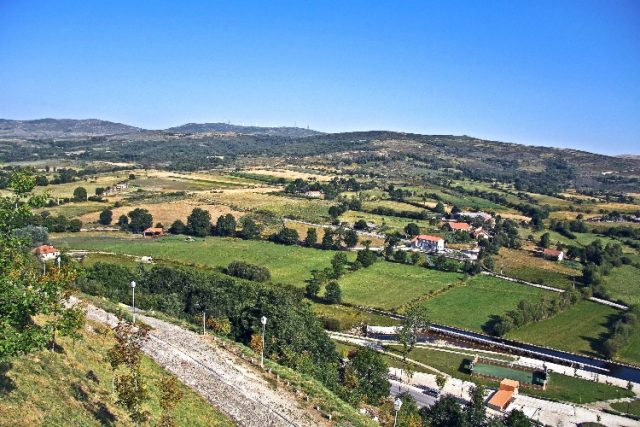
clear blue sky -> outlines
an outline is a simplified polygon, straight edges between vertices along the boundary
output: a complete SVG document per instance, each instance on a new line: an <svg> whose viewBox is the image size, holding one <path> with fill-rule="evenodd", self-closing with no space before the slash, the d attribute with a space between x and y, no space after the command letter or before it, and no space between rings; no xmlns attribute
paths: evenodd
<svg viewBox="0 0 640 427"><path fill-rule="evenodd" d="M528 144L573 147L604 153L640 153L640 0L512 1L294 1L286 2L252 1L52 1L0 0L0 117L20 119L43 118L101 118L149 128L163 128L189 122L229 121L240 124L307 126L324 131L384 129L425 133L462 134Z"/></svg>

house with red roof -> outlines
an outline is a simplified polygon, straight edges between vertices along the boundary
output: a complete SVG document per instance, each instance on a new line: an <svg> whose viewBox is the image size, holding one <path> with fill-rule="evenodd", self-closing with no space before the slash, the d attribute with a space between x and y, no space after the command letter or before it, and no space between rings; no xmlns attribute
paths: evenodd
<svg viewBox="0 0 640 427"><path fill-rule="evenodd" d="M146 237L154 237L161 236L165 233L163 233L163 228L150 227L150 228L145 229L143 232L143 236Z"/></svg>
<svg viewBox="0 0 640 427"><path fill-rule="evenodd" d="M59 257L61 252L53 246L49 245L42 245L34 249L35 255L39 257L43 261L54 260Z"/></svg>
<svg viewBox="0 0 640 427"><path fill-rule="evenodd" d="M411 245L413 248L429 252L439 252L444 250L445 244L444 239L440 237L436 236L426 235L416 235L411 241Z"/></svg>
<svg viewBox="0 0 640 427"><path fill-rule="evenodd" d="M445 224L444 227L448 228L449 230L454 232L459 231L463 231L468 232L472 230L472 228L470 224L469 223L452 221Z"/></svg>
<svg viewBox="0 0 640 427"><path fill-rule="evenodd" d="M543 257L551 260L558 261L562 261L564 258L564 251L546 248L543 251Z"/></svg>

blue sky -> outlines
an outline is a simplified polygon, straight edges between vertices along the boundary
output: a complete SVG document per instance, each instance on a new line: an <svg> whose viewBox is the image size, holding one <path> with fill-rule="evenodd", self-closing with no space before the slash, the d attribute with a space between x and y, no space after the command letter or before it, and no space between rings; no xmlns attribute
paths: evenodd
<svg viewBox="0 0 640 427"><path fill-rule="evenodd" d="M520 143L578 148L603 153L640 153L640 1L476 1L472 2L424 1L208 1L52 1L0 0L0 118L26 119L46 117L67 118L101 118L149 128L163 128L189 122L228 121L239 124L308 126L323 131L386 129L422 133L461 134Z"/></svg>

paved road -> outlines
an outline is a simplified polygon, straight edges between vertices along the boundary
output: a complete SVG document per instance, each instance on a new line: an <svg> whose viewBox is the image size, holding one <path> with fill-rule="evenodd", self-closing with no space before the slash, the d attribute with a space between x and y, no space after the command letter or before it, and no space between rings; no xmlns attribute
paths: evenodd
<svg viewBox="0 0 640 427"><path fill-rule="evenodd" d="M138 319L152 327L148 339L142 350L158 363L181 380L240 425L249 427L282 426L314 426L326 424L324 420L301 406L297 399L281 388L276 390L249 365L231 353L217 346L211 345L205 337L166 322L139 314ZM86 318L113 326L118 323L115 316L89 304Z"/></svg>

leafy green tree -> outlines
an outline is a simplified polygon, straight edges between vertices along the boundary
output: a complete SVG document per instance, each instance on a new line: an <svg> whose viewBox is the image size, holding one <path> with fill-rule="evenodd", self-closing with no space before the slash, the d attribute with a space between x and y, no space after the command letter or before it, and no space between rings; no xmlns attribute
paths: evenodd
<svg viewBox="0 0 640 427"><path fill-rule="evenodd" d="M312 279L309 279L305 287L305 296L308 298L312 299L316 298L320 291L321 287L320 282L316 280Z"/></svg>
<svg viewBox="0 0 640 427"><path fill-rule="evenodd" d="M401 323L400 331L398 335L398 340L402 346L402 350L403 360L406 362L411 351L413 350L421 335L427 332L429 325L428 310L424 307L419 305L413 304L407 310Z"/></svg>
<svg viewBox="0 0 640 427"><path fill-rule="evenodd" d="M261 232L261 228L254 220L246 216L241 218L240 222L241 224L241 230L240 235L242 239L249 240L255 240L260 238Z"/></svg>
<svg viewBox="0 0 640 427"><path fill-rule="evenodd" d="M484 402L484 387L480 386L476 386L471 391L471 399L465 407L464 412L469 426L481 426L485 425L487 416L486 415L486 408Z"/></svg>
<svg viewBox="0 0 640 427"><path fill-rule="evenodd" d="M438 213L444 214L446 212L445 205L440 201L439 200L434 208L434 211Z"/></svg>
<svg viewBox="0 0 640 427"><path fill-rule="evenodd" d="M46 186L50 183L49 182L46 176L42 175L40 175L36 177L36 181L35 181L37 186Z"/></svg>
<svg viewBox="0 0 640 427"><path fill-rule="evenodd" d="M113 213L111 209L105 209L100 213L99 218L99 223L103 225L110 225L113 219Z"/></svg>
<svg viewBox="0 0 640 427"><path fill-rule="evenodd" d="M180 401L184 397L184 393L180 386L180 384L176 377L172 376L166 376L157 383L161 393L160 400L160 406L162 409L162 414L157 427L177 427L178 424L172 412Z"/></svg>
<svg viewBox="0 0 640 427"><path fill-rule="evenodd" d="M459 427L466 427L466 422L465 415L462 410L455 397L451 395L445 395L438 400L432 407L423 407L420 411L423 423L423 425L434 427L450 427L454 426Z"/></svg>
<svg viewBox="0 0 640 427"><path fill-rule="evenodd" d="M78 306L67 308L64 304L76 276L75 271L68 269L50 269L46 275L42 275L40 267L29 252L25 241L15 236L13 230L26 226L32 217L31 209L43 206L46 197L36 196L31 193L35 185L35 178L27 172L19 170L12 173L9 179L10 195L0 198L0 302L0 362L5 362L14 357L44 348L49 341L53 342L56 331L73 336L73 327L83 320L83 310ZM36 323L33 318L40 315L47 315Z"/></svg>
<svg viewBox="0 0 640 427"><path fill-rule="evenodd" d="M146 209L141 208L137 208L128 213L129 221L128 227L131 232L136 233L141 233L146 229L152 226L153 222L153 218L150 212Z"/></svg>
<svg viewBox="0 0 640 427"><path fill-rule="evenodd" d="M124 230L128 228L129 220L129 218L125 215L121 215L118 220L117 224L120 228Z"/></svg>
<svg viewBox="0 0 640 427"><path fill-rule="evenodd" d="M520 410L514 409L509 414L504 420L504 425L507 427L530 427L534 425L529 418Z"/></svg>
<svg viewBox="0 0 640 427"><path fill-rule="evenodd" d="M540 246L544 248L548 248L550 244L550 233L546 232L541 237L540 242Z"/></svg>
<svg viewBox="0 0 640 427"><path fill-rule="evenodd" d="M77 219L71 219L68 224L67 231L73 232L77 232L81 231L82 226L82 222L81 220L76 218Z"/></svg>
<svg viewBox="0 0 640 427"><path fill-rule="evenodd" d="M178 219L178 220L174 221L170 227L168 231L172 234L178 235L179 234L186 234L187 228L187 227L182 221Z"/></svg>
<svg viewBox="0 0 640 427"><path fill-rule="evenodd" d="M199 237L203 237L207 236L211 234L211 216L209 212L200 208L194 208L191 213L187 218L186 230L188 234Z"/></svg>
<svg viewBox="0 0 640 427"><path fill-rule="evenodd" d="M357 262L358 262L364 267L368 267L372 265L377 259L377 256L375 252L366 247L364 250L358 251L357 256Z"/></svg>
<svg viewBox="0 0 640 427"><path fill-rule="evenodd" d="M358 235L356 231L352 230L347 230L344 234L344 239L343 237L344 242L347 247L351 248L356 246L358 242Z"/></svg>
<svg viewBox="0 0 640 427"><path fill-rule="evenodd" d="M420 229L418 225L414 223L410 223L405 226L405 233L410 237L416 236L416 235L420 234Z"/></svg>
<svg viewBox="0 0 640 427"><path fill-rule="evenodd" d="M310 247L314 247L317 243L318 239L317 232L316 228L308 228L306 236L304 242L306 246Z"/></svg>
<svg viewBox="0 0 640 427"><path fill-rule="evenodd" d="M49 243L49 236L47 228L38 226L28 225L28 226L13 230L13 234L16 238L25 243L26 247L34 247Z"/></svg>
<svg viewBox="0 0 640 427"><path fill-rule="evenodd" d="M359 349L353 358L346 364L344 375L346 377L353 377L356 388L348 390L347 392L360 396L368 403L376 405L384 398L389 395L390 389L390 384L388 380L388 367L381 354L370 348L364 347Z"/></svg>
<svg viewBox="0 0 640 427"><path fill-rule="evenodd" d="M87 192L85 188L83 187L78 187L74 190L73 195L73 197L75 201L86 201L87 197Z"/></svg>
<svg viewBox="0 0 640 427"><path fill-rule="evenodd" d="M215 235L223 237L234 236L236 232L236 226L237 226L235 218L232 214L227 214L225 215L221 215L217 220L215 228Z"/></svg>
<svg viewBox="0 0 640 427"><path fill-rule="evenodd" d="M298 232L294 229L284 227L277 233L271 236L270 240L274 241L274 242L286 245L296 245L299 240L299 236Z"/></svg>
<svg viewBox="0 0 640 427"><path fill-rule="evenodd" d="M348 264L347 254L343 252L337 252L334 256L331 261L333 271L333 275L336 279L343 275Z"/></svg>
<svg viewBox="0 0 640 427"><path fill-rule="evenodd" d="M341 289L338 283L333 281L326 285L325 292L325 300L330 304L337 304L341 303L341 299L342 297L341 293Z"/></svg>
<svg viewBox="0 0 640 427"><path fill-rule="evenodd" d="M333 248L334 243L333 236L333 231L329 229L325 229L323 237L321 243L321 248L327 250Z"/></svg>
<svg viewBox="0 0 640 427"><path fill-rule="evenodd" d="M101 187L96 187L95 191L95 195L97 196L101 196L105 192L105 188Z"/></svg>
<svg viewBox="0 0 640 427"><path fill-rule="evenodd" d="M358 219L354 224L353 228L357 230L367 230L368 228L368 226L366 220L362 219Z"/></svg>

